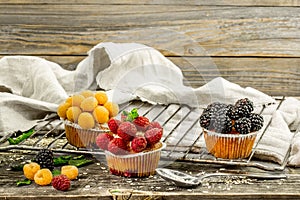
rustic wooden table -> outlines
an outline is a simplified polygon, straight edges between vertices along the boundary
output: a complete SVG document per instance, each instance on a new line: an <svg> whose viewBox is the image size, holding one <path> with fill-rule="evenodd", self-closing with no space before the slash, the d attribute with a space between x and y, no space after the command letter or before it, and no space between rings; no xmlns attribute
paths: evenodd
<svg viewBox="0 0 300 200"><path fill-rule="evenodd" d="M252 179L234 176L218 177L207 178L201 185L195 188L180 188L156 175L146 178L127 178L111 175L100 158L95 160L92 164L85 166L79 168L79 174L78 179L72 181L71 189L67 192L63 192L56 190L51 186L39 186L34 183L28 186L16 187L16 181L24 179L22 171L15 171L7 170L10 163L20 159L29 159L33 156L15 153L1 153L0 156L0 198L5 199L55 199L59 198L68 199L126 199L130 200L139 199L213 199L300 199L300 169L292 168L288 168L283 172L290 176L286 179L267 180L259 179ZM194 174L221 171L245 170L250 171L262 171L255 169L214 165L201 164L186 162L173 162L164 167L166 167Z"/></svg>
<svg viewBox="0 0 300 200"><path fill-rule="evenodd" d="M82 59L86 57L86 52L99 42L132 42L143 43L157 49L181 68L188 84L194 87L198 87L217 76L221 76L244 87L249 86L273 96L300 96L300 59L299 36L300 2L292 0L281 1L277 0L259 2L255 0L236 1L232 0L222 1L215 0L209 1L204 0L183 2L167 0L163 1L147 0L137 2L128 0L124 1L115 0L103 1L88 0L81 3L76 0L65 1L57 0L50 1L14 0L0 1L0 57L15 55L28 55L39 56L59 64L66 69L73 70ZM260 180L236 178L210 178L201 186L191 189L183 189L166 182L157 175L142 179L117 177L109 174L105 166L97 159L93 164L80 168L79 179L72 182L72 189L67 192L59 192L49 186L41 187L33 184L29 186L17 187L15 182L23 177L22 173L8 170L9 163L32 156L22 153L0 152L0 199L53 199L58 198L75 199L221 199L300 199L300 168L286 168L285 173L292 175L287 180ZM236 170L257 170L253 169L185 162L174 162L168 167L193 173L216 171L221 169Z"/></svg>

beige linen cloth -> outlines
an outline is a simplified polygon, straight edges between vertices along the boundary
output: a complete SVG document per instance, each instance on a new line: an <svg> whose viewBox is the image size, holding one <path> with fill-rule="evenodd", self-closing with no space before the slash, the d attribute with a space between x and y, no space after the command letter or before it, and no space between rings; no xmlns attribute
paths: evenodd
<svg viewBox="0 0 300 200"><path fill-rule="evenodd" d="M0 59L0 87L11 92L0 92L0 133L4 134L8 132L19 130L26 130L34 126L38 120L44 118L47 114L55 112L59 103L63 102L67 96L86 89L94 90L102 89L107 91L111 100L120 104L135 99L139 99L153 103L165 104L176 103L189 105L199 111L212 101L219 101L227 103L233 103L238 99L247 97L253 101L256 107L276 103L273 98L251 87L243 88L220 77L213 79L203 86L194 89L183 84L184 76L179 68L155 49L141 44L133 43L100 43L90 50L87 57L80 62L74 71L65 70L57 64L38 57L28 56L7 56ZM287 98L276 112L268 112L268 108L264 114L265 119L272 118L268 131L263 135L254 155L264 160L271 160L281 164L291 145L292 149L289 164L295 166L300 166L300 133L294 133L300 125L300 102L293 98ZM180 144L187 147L195 136L192 132ZM200 140L196 145L204 147L204 143ZM180 133L176 133L173 140L181 137ZM190 115L190 121L196 120Z"/></svg>

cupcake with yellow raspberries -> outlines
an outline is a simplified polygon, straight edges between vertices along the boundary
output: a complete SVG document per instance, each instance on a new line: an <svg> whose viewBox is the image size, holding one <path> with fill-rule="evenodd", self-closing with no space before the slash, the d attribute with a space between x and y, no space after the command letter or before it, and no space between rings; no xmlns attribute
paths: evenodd
<svg viewBox="0 0 300 200"><path fill-rule="evenodd" d="M62 103L58 106L57 113L60 118L64 120L65 124L66 137L69 143L74 146L81 148L88 147L92 147L96 142L96 138L98 135L109 131L107 123L110 118L114 117L118 114L119 110L119 105L109 100L107 95L105 91L94 91L86 90L79 93L73 95L69 97Z"/></svg>

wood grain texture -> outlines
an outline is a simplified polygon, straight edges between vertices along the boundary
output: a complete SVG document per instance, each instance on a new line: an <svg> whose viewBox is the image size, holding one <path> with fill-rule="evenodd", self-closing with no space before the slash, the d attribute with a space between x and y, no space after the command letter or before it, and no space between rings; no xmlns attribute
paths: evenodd
<svg viewBox="0 0 300 200"><path fill-rule="evenodd" d="M216 0L210 1L174 1L166 0L134 1L130 0L122 1L101 1L89 0L84 3L76 0L66 1L57 1L5 0L0 2L0 56L11 55L34 55L43 57L57 63L72 71L92 47L100 42L134 42L146 44L157 49L181 68L187 80L185 83L197 88L217 76L221 76L244 87L250 86L260 90L270 95L300 96L299 64L300 52L300 12L299 1L290 0L280 1L233 0L223 1Z"/></svg>
<svg viewBox="0 0 300 200"><path fill-rule="evenodd" d="M41 55L45 54L60 55L70 54L81 55L88 51L94 45L102 41L123 42L137 42L149 45L160 50L166 55L205 56L237 56L298 57L300 53L299 40L300 26L299 22L300 16L300 7L249 7L212 6L156 5L67 5L43 5L27 4L25 5L6 5L0 7L0 15L1 27L0 31L1 39L0 54L34 54Z"/></svg>
<svg viewBox="0 0 300 200"><path fill-rule="evenodd" d="M165 181L157 175L146 178L127 178L111 175L100 158L90 165L79 168L79 174L78 179L72 181L72 186L70 190L66 192L57 191L50 186L39 186L34 183L28 186L16 187L16 180L22 180L24 177L22 171L11 171L7 170L7 162L9 158L13 158L20 162L25 158L30 159L33 155L15 154L1 152L0 157L1 161L0 166L0 198L13 199L55 199L59 198L70 199L112 199L123 200L162 199L166 200L199 199L266 199L295 199L299 198L300 192L294 188L300 188L299 176L295 175L300 171L297 169L290 169L289 174L291 175L288 179L268 180L247 179L235 177L224 177L222 178L218 177L205 179L203 184L196 188L189 189L177 187L171 183ZM220 169L220 166L214 166L203 164L174 162L167 167L169 168L189 172L193 174L204 172L214 172ZM248 170L250 169L234 168L229 167L225 170Z"/></svg>
<svg viewBox="0 0 300 200"><path fill-rule="evenodd" d="M161 5L168 5L172 4L179 5L218 5L222 6L226 5L243 6L300 6L300 1L298 0L258 0L209 0L211 1L203 0L196 0L198 1L190 0L184 0L186 1L178 0L142 0L138 1L132 0L100 0L102 1L94 0L85 0L83 4L96 4L107 5L105 4L113 5L117 4L140 5L156 4ZM50 1L44 0L35 1L29 0L1 0L0 4L57 4L82 4L82 1L74 0L70 0L66 3L65 1L55 0Z"/></svg>

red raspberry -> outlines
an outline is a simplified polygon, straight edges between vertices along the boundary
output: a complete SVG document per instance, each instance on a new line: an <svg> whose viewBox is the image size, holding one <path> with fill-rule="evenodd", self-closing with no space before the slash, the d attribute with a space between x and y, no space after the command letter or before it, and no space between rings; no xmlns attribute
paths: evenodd
<svg viewBox="0 0 300 200"><path fill-rule="evenodd" d="M114 137L111 135L107 133L102 133L104 134L99 134L96 139L96 143L98 147L104 150L108 150L108 148L107 148L109 143Z"/></svg>
<svg viewBox="0 0 300 200"><path fill-rule="evenodd" d="M70 180L67 176L62 174L62 175L55 176L52 180L52 185L55 189L63 191L65 191L69 189L71 185L71 181Z"/></svg>
<svg viewBox="0 0 300 200"><path fill-rule="evenodd" d="M136 129L135 125L130 122L124 122L120 124L119 127L117 131L118 136L122 138L123 140L127 141L131 141L135 136L137 132L137 127Z"/></svg>
<svg viewBox="0 0 300 200"><path fill-rule="evenodd" d="M163 133L163 129L155 128L148 130L145 132L145 137L149 145L152 145L158 142L159 142L162 137Z"/></svg>
<svg viewBox="0 0 300 200"><path fill-rule="evenodd" d="M118 155L122 155L127 154L127 144L123 139L119 138L115 138L109 142L108 147L108 151L109 151L114 154Z"/></svg>
<svg viewBox="0 0 300 200"><path fill-rule="evenodd" d="M111 118L110 120L109 118L108 125L108 126L111 131L112 132L116 134L117 134L117 130L119 126L121 123L121 121L113 118Z"/></svg>
<svg viewBox="0 0 300 200"><path fill-rule="evenodd" d="M159 122L154 121L152 122L148 125L147 130L151 129L156 128L162 129L162 127Z"/></svg>
<svg viewBox="0 0 300 200"><path fill-rule="evenodd" d="M133 120L134 125L136 126L137 130L144 131L148 128L147 127L150 123L148 118L143 116L139 116Z"/></svg>
<svg viewBox="0 0 300 200"><path fill-rule="evenodd" d="M132 150L137 153L142 151L146 148L147 144L147 141L145 137L139 136L140 137L136 137L132 140L131 145Z"/></svg>

